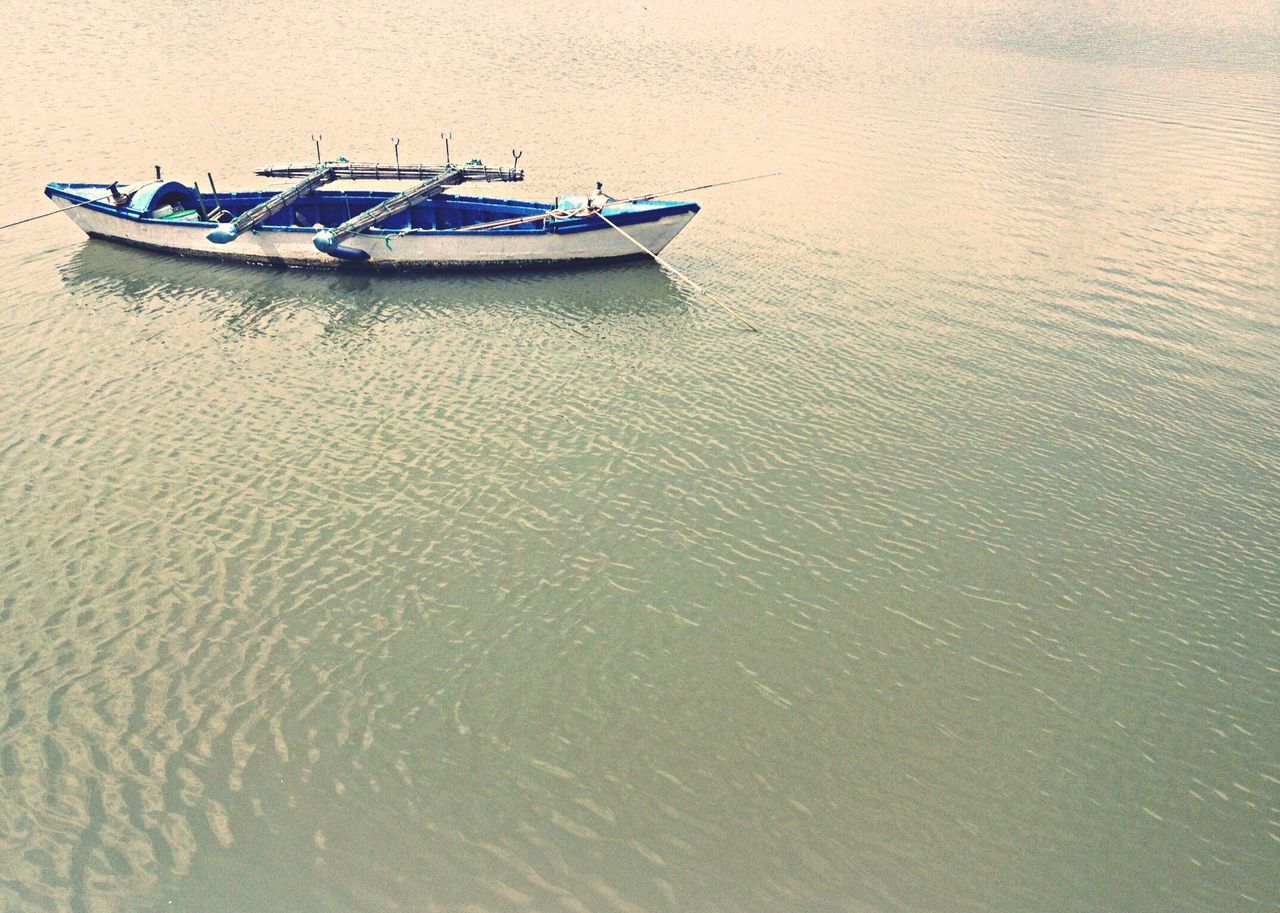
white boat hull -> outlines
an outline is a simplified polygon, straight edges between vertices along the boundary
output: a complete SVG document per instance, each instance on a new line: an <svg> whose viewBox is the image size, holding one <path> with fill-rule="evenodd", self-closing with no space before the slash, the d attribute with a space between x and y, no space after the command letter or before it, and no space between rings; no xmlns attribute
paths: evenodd
<svg viewBox="0 0 1280 913"><path fill-rule="evenodd" d="M441 269L564 266L613 261L646 255L619 232L606 226L601 230L560 233L553 232L417 231L402 234L386 233L348 237L342 244L367 251L369 259L358 264L361 268ZM315 231L303 228L266 228L240 237L230 244L215 244L206 237L211 227L206 223L123 218L90 205L68 210L67 215L91 237L187 256L302 268L337 268L352 265L319 251L313 244ZM627 226L626 232L651 251L658 253L692 220L694 213L685 211L651 221Z"/></svg>

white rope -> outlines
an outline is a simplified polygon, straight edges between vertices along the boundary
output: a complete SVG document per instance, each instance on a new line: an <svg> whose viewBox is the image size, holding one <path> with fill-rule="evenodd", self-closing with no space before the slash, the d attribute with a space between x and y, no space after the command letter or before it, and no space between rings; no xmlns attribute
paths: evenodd
<svg viewBox="0 0 1280 913"><path fill-rule="evenodd" d="M601 212L596 210L592 213L599 217L641 250L648 254L660 265L666 268L714 303L729 313L745 325L753 332L760 332L757 328L733 308L716 298L684 274L650 250L608 218Z"/></svg>

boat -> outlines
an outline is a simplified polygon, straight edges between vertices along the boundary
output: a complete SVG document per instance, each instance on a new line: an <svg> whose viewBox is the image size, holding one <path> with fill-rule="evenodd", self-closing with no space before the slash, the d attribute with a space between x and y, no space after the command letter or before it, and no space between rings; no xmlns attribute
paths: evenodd
<svg viewBox="0 0 1280 913"><path fill-rule="evenodd" d="M210 174L208 192L194 183L163 179L157 166L156 179L132 184L49 182L44 191L89 237L184 256L302 268L445 269L546 267L597 264L653 255L665 248L700 210L697 202L654 199L655 195L615 201L601 193L561 197L550 203L445 193L464 183L522 182L517 156L511 168L493 168L475 159L465 164L413 165L335 161L267 166L254 172L260 176L295 179L285 190L217 191ZM334 181L388 181L415 182L405 190L320 189Z"/></svg>

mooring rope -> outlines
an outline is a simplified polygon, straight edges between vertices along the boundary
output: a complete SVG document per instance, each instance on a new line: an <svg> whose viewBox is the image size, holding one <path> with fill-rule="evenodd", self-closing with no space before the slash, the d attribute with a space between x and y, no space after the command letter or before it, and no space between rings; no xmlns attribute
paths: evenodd
<svg viewBox="0 0 1280 913"><path fill-rule="evenodd" d="M660 265L666 268L714 303L726 311L749 328L752 332L759 333L760 331L744 317L734 309L712 295L669 263L665 261L599 211L595 210L593 214L599 217L638 248L648 254Z"/></svg>
<svg viewBox="0 0 1280 913"><path fill-rule="evenodd" d="M83 206L112 199L117 194L113 193L100 198L87 200L68 206L57 209L46 213L23 219L0 226L0 230L6 229L37 220Z"/></svg>

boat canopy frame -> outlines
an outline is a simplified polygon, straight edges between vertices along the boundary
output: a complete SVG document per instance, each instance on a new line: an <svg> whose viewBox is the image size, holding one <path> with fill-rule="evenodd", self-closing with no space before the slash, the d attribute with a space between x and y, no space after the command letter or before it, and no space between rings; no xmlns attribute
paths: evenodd
<svg viewBox="0 0 1280 913"><path fill-rule="evenodd" d="M507 182L519 182L524 180L524 169L489 167L476 158L461 166L451 163L439 164L394 164L371 162L354 162L340 159L335 161L315 164L271 164L255 170L255 175L279 178L304 177L322 166L333 169L335 180L426 180L443 175L447 171L459 174L462 181Z"/></svg>

